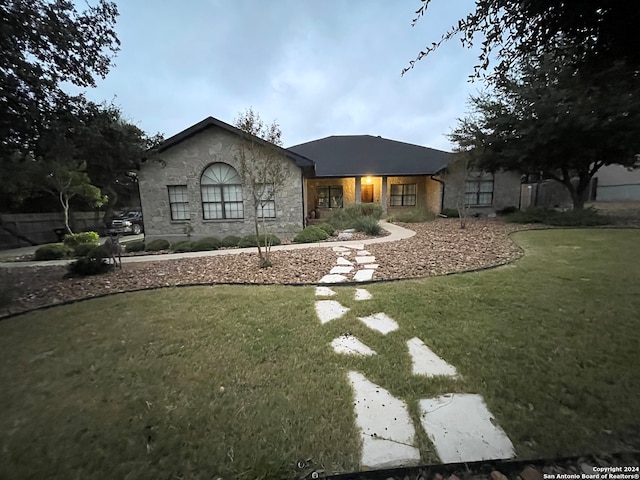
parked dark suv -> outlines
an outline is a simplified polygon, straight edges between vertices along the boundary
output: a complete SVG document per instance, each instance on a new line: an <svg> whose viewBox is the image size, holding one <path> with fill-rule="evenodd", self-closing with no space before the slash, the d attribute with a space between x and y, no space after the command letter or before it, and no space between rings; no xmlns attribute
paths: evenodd
<svg viewBox="0 0 640 480"><path fill-rule="evenodd" d="M106 232L110 233L113 232L121 234L131 234L135 235L143 233L144 229L142 212L139 210L127 210L122 212L111 220L109 227Z"/></svg>

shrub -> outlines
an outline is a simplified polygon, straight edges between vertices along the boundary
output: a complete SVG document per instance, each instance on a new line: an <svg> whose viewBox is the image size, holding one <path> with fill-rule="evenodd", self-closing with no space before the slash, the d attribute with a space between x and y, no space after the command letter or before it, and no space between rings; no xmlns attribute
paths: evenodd
<svg viewBox="0 0 640 480"><path fill-rule="evenodd" d="M317 226L308 226L303 230L296 235L293 240L296 243L307 243L318 242L327 239L329 236L326 231L321 228Z"/></svg>
<svg viewBox="0 0 640 480"><path fill-rule="evenodd" d="M226 237L221 242L223 247L237 247L241 240L241 237L231 235Z"/></svg>
<svg viewBox="0 0 640 480"><path fill-rule="evenodd" d="M345 210L349 216L353 218L366 217L372 217L378 220L382 219L383 211L382 206L378 204L374 203L361 203L359 204L355 203L347 206Z"/></svg>
<svg viewBox="0 0 640 480"><path fill-rule="evenodd" d="M96 243L81 243L73 247L73 253L75 257L83 257L89 254L98 244Z"/></svg>
<svg viewBox="0 0 640 480"><path fill-rule="evenodd" d="M441 211L441 215L450 218L457 218L459 217L459 213L457 209L444 209Z"/></svg>
<svg viewBox="0 0 640 480"><path fill-rule="evenodd" d="M273 234L266 234L268 235L261 234L259 238L261 246L265 246L267 240L271 246L276 246L281 244L281 240L277 236ZM241 248L256 247L258 246L256 236L254 235L250 235L243 237L239 242L237 246Z"/></svg>
<svg viewBox="0 0 640 480"><path fill-rule="evenodd" d="M114 266L106 262L105 259L107 253L103 246L94 246L94 248L89 251L87 255L82 257L68 265L67 269L70 276L84 276L101 274L111 270Z"/></svg>
<svg viewBox="0 0 640 480"><path fill-rule="evenodd" d="M316 226L319 228L323 230L330 236L332 236L335 232L335 231L334 227L330 224L326 222L325 222L318 225Z"/></svg>
<svg viewBox="0 0 640 480"><path fill-rule="evenodd" d="M401 211L393 214L389 221L408 223L417 223L431 221L435 219L435 214L431 211L424 209L416 208L411 210Z"/></svg>
<svg viewBox="0 0 640 480"><path fill-rule="evenodd" d="M222 245L221 241L215 237L206 237L199 239L193 243L193 251L204 251L215 250L219 249Z"/></svg>
<svg viewBox="0 0 640 480"><path fill-rule="evenodd" d="M165 239L156 239L154 240L153 240L147 244L145 244L145 250L148 251L157 251L166 250L170 248L170 243Z"/></svg>
<svg viewBox="0 0 640 480"><path fill-rule="evenodd" d="M507 221L513 223L539 223L554 226L592 226L603 225L611 223L611 218L598 214L595 209L574 210L562 212L551 209L540 208L536 207L522 211L518 211L507 216Z"/></svg>
<svg viewBox="0 0 640 480"><path fill-rule="evenodd" d="M351 204L344 208L339 210L331 217L326 221L336 229L341 230L348 228L355 228L356 221L360 218L367 217L375 218L377 220L382 218L383 211L381 205L369 203L363 204Z"/></svg>
<svg viewBox="0 0 640 480"><path fill-rule="evenodd" d="M143 240L137 240L135 241L129 242L124 245L126 251L129 252L140 252L145 250L145 244Z"/></svg>
<svg viewBox="0 0 640 480"><path fill-rule="evenodd" d="M74 234L69 234L65 235L63 241L64 245L71 249L75 249L78 245L85 244L93 244L94 246L98 244L99 237L98 233L93 231L87 232L82 232Z"/></svg>
<svg viewBox="0 0 640 480"><path fill-rule="evenodd" d="M354 227L357 231L366 233L368 235L378 235L382 232L382 228L379 224L379 222L376 218L368 216L369 217L362 217L357 219Z"/></svg>
<svg viewBox="0 0 640 480"><path fill-rule="evenodd" d="M35 251L35 260L40 261L52 260L56 260L61 259L66 257L73 251L62 243L55 243L42 246Z"/></svg>
<svg viewBox="0 0 640 480"><path fill-rule="evenodd" d="M180 241L171 245L170 249L174 252L179 253L192 251L193 249L193 242L187 241Z"/></svg>
<svg viewBox="0 0 640 480"><path fill-rule="evenodd" d="M497 215L502 216L512 214L518 211L518 208L514 206L507 206L507 207L497 210L496 213Z"/></svg>

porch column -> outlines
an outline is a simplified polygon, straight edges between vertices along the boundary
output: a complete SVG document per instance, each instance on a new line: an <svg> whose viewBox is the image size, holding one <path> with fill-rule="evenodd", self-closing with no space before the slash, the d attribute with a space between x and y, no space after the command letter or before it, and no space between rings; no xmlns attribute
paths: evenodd
<svg viewBox="0 0 640 480"><path fill-rule="evenodd" d="M355 203L359 204L360 202L361 204L361 177L355 177Z"/></svg>
<svg viewBox="0 0 640 480"><path fill-rule="evenodd" d="M382 176L381 195L381 204L384 216L385 215L387 214L387 182L387 176Z"/></svg>

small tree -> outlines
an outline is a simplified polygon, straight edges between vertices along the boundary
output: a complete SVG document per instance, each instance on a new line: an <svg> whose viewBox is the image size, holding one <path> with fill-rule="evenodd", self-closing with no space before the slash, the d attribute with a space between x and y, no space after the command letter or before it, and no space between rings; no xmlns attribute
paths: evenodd
<svg viewBox="0 0 640 480"><path fill-rule="evenodd" d="M59 162L41 162L35 167L36 175L35 181L40 185L41 190L50 194L58 200L64 213L65 228L71 235L73 232L69 223L70 202L73 198L77 197L85 201L95 207L101 206L106 199L102 195L100 189L91 184L89 177L84 170L85 166L84 163L76 165L71 163Z"/></svg>
<svg viewBox="0 0 640 480"><path fill-rule="evenodd" d="M461 229L466 228L466 221L469 215L469 207L466 201L466 187L470 169L470 162L468 156L462 152L456 155L449 163L447 169L448 173L447 178L447 184L455 191L455 199L456 209L458 213Z"/></svg>
<svg viewBox="0 0 640 480"><path fill-rule="evenodd" d="M271 237L268 227L267 219L272 212L276 217L275 204L275 198L287 179L287 173L280 148L282 146L281 133L279 126L275 121L268 125L250 108L240 114L233 124L247 134L239 147L238 158L240 165L240 172L244 186L250 191L253 207L255 232L258 248L260 269L270 267Z"/></svg>

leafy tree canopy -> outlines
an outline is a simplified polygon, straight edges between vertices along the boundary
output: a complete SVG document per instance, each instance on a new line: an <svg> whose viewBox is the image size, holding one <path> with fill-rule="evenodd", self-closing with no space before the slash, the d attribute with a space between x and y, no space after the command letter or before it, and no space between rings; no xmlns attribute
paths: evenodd
<svg viewBox="0 0 640 480"><path fill-rule="evenodd" d="M637 27L640 23L640 8L635 0L475 0L475 10L459 20L436 41L419 53L416 60L403 70L403 74L414 66L416 62L427 56L448 40L458 37L464 46L471 47L481 37L482 46L475 72L476 76L488 69L493 54L497 60L496 72L502 76L517 62L531 55L562 50L569 45L579 59L595 67L604 64L624 62L631 68L640 68L640 51L637 47ZM421 0L422 4L416 12L413 25L428 11L431 0Z"/></svg>
<svg viewBox="0 0 640 480"><path fill-rule="evenodd" d="M119 49L119 43L114 28L118 12L115 3L104 0L99 0L95 6L88 5L86 10L79 12L70 0L0 0L0 156L2 160L14 154L26 154L31 152L34 144L49 121L51 114L80 100L66 95L62 89L62 84L66 82L82 87L95 86L95 76L104 78L112 65L112 58Z"/></svg>
<svg viewBox="0 0 640 480"><path fill-rule="evenodd" d="M583 207L591 178L604 165L617 164L630 167L636 163L640 145L640 73L630 72L621 62L596 73L576 67L570 59L556 54L544 54L522 61L517 68L492 82L492 93L471 97L471 114L459 122L449 138L458 145L458 150L468 152L478 168L490 171L503 169L540 174L547 178L555 179L567 188L577 209Z"/></svg>
<svg viewBox="0 0 640 480"><path fill-rule="evenodd" d="M10 211L22 209L26 201L35 199L48 188L44 173L60 168L67 172L77 171L106 198L105 208L107 217L111 214L119 197L133 197L137 195L135 173L150 148L158 144L162 138L158 133L152 138L135 125L125 120L117 106L88 102L80 97L78 101L50 112L46 127L42 128L29 156L14 155L3 161L4 174L0 179L0 208Z"/></svg>

